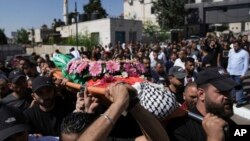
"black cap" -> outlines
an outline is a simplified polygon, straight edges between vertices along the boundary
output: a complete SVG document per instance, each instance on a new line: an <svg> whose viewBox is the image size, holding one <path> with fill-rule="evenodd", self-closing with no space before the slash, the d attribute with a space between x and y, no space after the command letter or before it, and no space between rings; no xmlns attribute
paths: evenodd
<svg viewBox="0 0 250 141"><path fill-rule="evenodd" d="M196 84L197 82L198 87L204 84L210 83L211 84L219 90L222 91L229 91L238 85L234 80L230 78L230 76L226 73L224 69L215 67L217 68L208 68L203 71L197 74Z"/></svg>
<svg viewBox="0 0 250 141"><path fill-rule="evenodd" d="M4 140L9 137L15 134L20 132L27 131L30 129L26 121L25 117L21 111L16 108L2 104L0 103L0 138L1 141Z"/></svg>
<svg viewBox="0 0 250 141"><path fill-rule="evenodd" d="M4 81L8 82L8 79L5 74L1 73L0 74L0 80L6 80Z"/></svg>
<svg viewBox="0 0 250 141"><path fill-rule="evenodd" d="M168 75L170 76L174 76L179 79L181 79L185 78L187 74L186 74L185 70L181 67L177 66L174 66L170 68L169 71Z"/></svg>
<svg viewBox="0 0 250 141"><path fill-rule="evenodd" d="M35 78L32 82L32 88L33 92L35 92L41 88L44 87L53 87L54 86L53 83L52 79L48 77L43 76L39 76Z"/></svg>
<svg viewBox="0 0 250 141"><path fill-rule="evenodd" d="M18 79L22 78L26 78L26 76L24 72L20 70L14 70L10 72L9 77L9 81L13 83L16 83Z"/></svg>

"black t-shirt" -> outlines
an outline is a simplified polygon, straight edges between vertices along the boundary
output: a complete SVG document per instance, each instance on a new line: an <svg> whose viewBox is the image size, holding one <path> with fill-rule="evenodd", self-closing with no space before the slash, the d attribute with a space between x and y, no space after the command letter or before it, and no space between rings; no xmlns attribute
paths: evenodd
<svg viewBox="0 0 250 141"><path fill-rule="evenodd" d="M66 116L74 110L74 105L70 104L67 104L61 97L57 97L55 103L56 101L55 106L52 111L46 112L45 112L40 109L38 104L31 108L26 110L24 113L28 120L31 129L30 133L33 134L33 133L37 133L41 134L45 136L51 135L52 136L59 136L60 132L60 126L64 117Z"/></svg>
<svg viewBox="0 0 250 141"><path fill-rule="evenodd" d="M126 139L118 138L108 137L107 141L135 141L135 139L134 138L130 139L131 138Z"/></svg>
<svg viewBox="0 0 250 141"><path fill-rule="evenodd" d="M229 47L228 49L222 48L221 47L219 52L220 54L220 61L221 65L223 68L227 68L228 60L229 49L230 51Z"/></svg>
<svg viewBox="0 0 250 141"><path fill-rule="evenodd" d="M201 121L195 119L187 116L182 117L176 118L170 121L169 124L167 124L165 128L169 136L170 140L177 141L206 141L207 136L202 126ZM236 125L235 121L229 120L228 119L229 129L234 129L233 127L237 126ZM190 111L192 112L201 116L201 115L197 109L198 108L195 108ZM227 136L225 141L229 141L230 140Z"/></svg>
<svg viewBox="0 0 250 141"><path fill-rule="evenodd" d="M129 113L125 116L121 116L116 123L113 129L110 134L110 137L126 139L127 138L134 138L142 135L142 133L138 124L131 114Z"/></svg>
<svg viewBox="0 0 250 141"><path fill-rule="evenodd" d="M212 66L212 63L211 63L213 59L213 55L212 57L210 54L207 55L202 58L202 68L204 68L208 66Z"/></svg>
<svg viewBox="0 0 250 141"><path fill-rule="evenodd" d="M26 96L22 98L18 98L14 97L12 93L3 98L1 101L7 105L9 105L17 108L22 111L26 110L30 105L32 101L33 98L31 96L31 92L27 91L27 95Z"/></svg>
<svg viewBox="0 0 250 141"><path fill-rule="evenodd" d="M249 42L245 42L241 44L241 47L247 51L248 53L250 49L250 43Z"/></svg>
<svg viewBox="0 0 250 141"><path fill-rule="evenodd" d="M216 46L218 47L210 48L209 49L208 57L209 55L211 59L210 62L211 66L217 66L217 58L219 51L221 47L218 45Z"/></svg>

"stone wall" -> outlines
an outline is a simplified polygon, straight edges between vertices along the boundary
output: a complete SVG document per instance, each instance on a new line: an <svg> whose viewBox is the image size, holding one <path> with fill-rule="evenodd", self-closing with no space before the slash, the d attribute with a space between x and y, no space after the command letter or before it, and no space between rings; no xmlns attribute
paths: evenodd
<svg viewBox="0 0 250 141"><path fill-rule="evenodd" d="M36 53L41 55L46 54L52 54L57 48L60 52L65 53L69 53L69 49L73 47L76 49L76 47L74 46L66 46L50 45L44 45L40 47L28 48L26 48L27 55L28 54L32 54L30 53L36 52ZM81 48L79 47L78 47L79 49Z"/></svg>

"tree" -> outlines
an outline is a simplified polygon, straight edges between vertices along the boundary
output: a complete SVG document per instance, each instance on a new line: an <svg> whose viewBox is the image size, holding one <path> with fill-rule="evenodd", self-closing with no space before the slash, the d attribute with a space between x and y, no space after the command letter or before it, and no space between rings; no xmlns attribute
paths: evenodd
<svg viewBox="0 0 250 141"><path fill-rule="evenodd" d="M7 38L4 32L4 29L0 29L0 44L7 44Z"/></svg>
<svg viewBox="0 0 250 141"><path fill-rule="evenodd" d="M63 26L66 24L62 21L60 20L62 19L58 19L58 21L55 17L53 21L53 22L51 26L51 27L54 31L55 32L57 27Z"/></svg>
<svg viewBox="0 0 250 141"><path fill-rule="evenodd" d="M90 20L94 18L96 19L105 18L109 15L107 14L105 9L102 7L101 0L89 0L89 3L83 6L83 9L88 16L88 20Z"/></svg>
<svg viewBox="0 0 250 141"><path fill-rule="evenodd" d="M45 24L44 23L41 27L41 29L48 29L48 26Z"/></svg>
<svg viewBox="0 0 250 141"><path fill-rule="evenodd" d="M168 39L169 39L169 35L166 31L162 29L157 25L156 25L150 21L146 21L144 24L143 28L143 32L144 36L148 39L146 40L150 40L154 42L165 41Z"/></svg>
<svg viewBox="0 0 250 141"><path fill-rule="evenodd" d="M29 33L23 28L19 29L21 30L17 30L17 43L24 44L26 44L30 43L29 38Z"/></svg>
<svg viewBox="0 0 250 141"><path fill-rule="evenodd" d="M153 1L153 8L157 16L158 22L162 29L168 30L174 28L181 28L184 26L185 10L184 8L185 0L155 0L157 1Z"/></svg>

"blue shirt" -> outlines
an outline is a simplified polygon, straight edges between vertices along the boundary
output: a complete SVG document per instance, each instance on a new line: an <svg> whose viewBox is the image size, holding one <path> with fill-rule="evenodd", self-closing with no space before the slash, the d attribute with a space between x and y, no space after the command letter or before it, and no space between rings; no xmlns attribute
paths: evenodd
<svg viewBox="0 0 250 141"><path fill-rule="evenodd" d="M244 76L246 73L248 69L249 65L249 56L248 52L243 49L241 49L237 52L236 53L234 49L230 49L228 57L229 57L228 60L228 65L227 70L230 75L237 75Z"/></svg>

